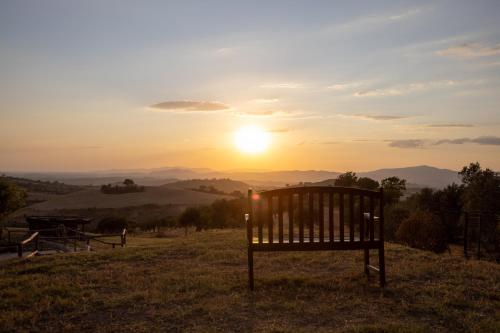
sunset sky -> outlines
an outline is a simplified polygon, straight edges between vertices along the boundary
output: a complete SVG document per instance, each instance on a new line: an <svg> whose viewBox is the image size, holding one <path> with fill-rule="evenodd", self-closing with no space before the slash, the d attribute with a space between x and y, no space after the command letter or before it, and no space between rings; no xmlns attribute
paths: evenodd
<svg viewBox="0 0 500 333"><path fill-rule="evenodd" d="M209 1L0 1L0 171L72 171L177 166L220 169L319 169L339 171L422 165L458 169L472 161L500 170L500 1L355 1ZM252 155L235 147L235 131L248 126L260 128L270 136L269 148Z"/></svg>

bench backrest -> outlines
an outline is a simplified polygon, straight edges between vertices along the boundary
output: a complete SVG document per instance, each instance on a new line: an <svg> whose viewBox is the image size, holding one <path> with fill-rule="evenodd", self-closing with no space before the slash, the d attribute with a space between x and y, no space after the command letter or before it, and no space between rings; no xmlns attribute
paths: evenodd
<svg viewBox="0 0 500 333"><path fill-rule="evenodd" d="M248 191L247 235L249 243L283 243L350 242L383 241L383 190L375 191L356 188L329 186L305 186L303 187L290 187L260 192Z"/></svg>

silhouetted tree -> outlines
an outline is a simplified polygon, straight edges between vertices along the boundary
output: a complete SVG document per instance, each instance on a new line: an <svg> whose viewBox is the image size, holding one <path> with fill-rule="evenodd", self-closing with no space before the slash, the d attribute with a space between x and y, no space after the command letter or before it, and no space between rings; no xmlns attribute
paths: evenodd
<svg viewBox="0 0 500 333"><path fill-rule="evenodd" d="M403 195L404 190L406 190L406 179L401 179L397 177L389 177L381 180L381 185L384 190L384 200L387 205L391 205L397 203Z"/></svg>
<svg viewBox="0 0 500 333"><path fill-rule="evenodd" d="M488 168L483 170L478 162L463 167L459 174L465 187L464 192L464 199L467 210L475 210L485 212L499 212L500 208L500 177L494 172Z"/></svg>
<svg viewBox="0 0 500 333"><path fill-rule="evenodd" d="M354 187L357 183L358 177L357 177L355 172L349 171L348 172L341 174L336 178L335 182L335 186Z"/></svg>
<svg viewBox="0 0 500 333"><path fill-rule="evenodd" d="M374 190L378 189L380 185L379 182L375 180L368 177L361 177L357 179L356 185L361 188L365 189Z"/></svg>
<svg viewBox="0 0 500 333"><path fill-rule="evenodd" d="M7 215L24 206L27 196L26 192L21 188L14 183L0 176L0 221Z"/></svg>
<svg viewBox="0 0 500 333"><path fill-rule="evenodd" d="M180 215L179 220L179 225L185 228L185 233L187 236L187 231L189 226L194 226L196 227L196 231L201 231L203 222L201 216L200 211L198 208L194 207L189 207Z"/></svg>
<svg viewBox="0 0 500 333"><path fill-rule="evenodd" d="M126 186L134 186L135 184L135 183L132 179L128 179L128 178L124 180L123 183Z"/></svg>

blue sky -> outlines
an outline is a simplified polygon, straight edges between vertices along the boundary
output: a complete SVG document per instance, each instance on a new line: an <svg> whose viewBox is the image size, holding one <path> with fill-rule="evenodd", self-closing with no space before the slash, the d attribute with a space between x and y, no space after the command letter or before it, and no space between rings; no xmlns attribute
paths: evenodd
<svg viewBox="0 0 500 333"><path fill-rule="evenodd" d="M456 169L469 162L475 161L500 170L500 2L495 1L256 1L0 1L0 170L79 170L176 165L230 169L236 168L357 170L425 164ZM237 129L248 125L258 126L270 132L273 138L269 151L258 156L249 156L235 150L232 137Z"/></svg>

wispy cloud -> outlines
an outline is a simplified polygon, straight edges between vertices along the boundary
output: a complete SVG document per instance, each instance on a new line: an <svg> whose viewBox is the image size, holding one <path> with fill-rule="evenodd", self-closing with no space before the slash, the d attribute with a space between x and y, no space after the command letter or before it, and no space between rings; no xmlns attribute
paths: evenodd
<svg viewBox="0 0 500 333"><path fill-rule="evenodd" d="M152 108L160 111L177 112L209 112L220 111L229 109L228 105L219 102L209 101L167 101L159 103L149 106Z"/></svg>
<svg viewBox="0 0 500 333"><path fill-rule="evenodd" d="M345 117L358 118L360 119L376 121L386 121L403 119L410 118L410 116L398 115L393 115L373 114L363 114L345 115L343 114L340 116Z"/></svg>
<svg viewBox="0 0 500 333"><path fill-rule="evenodd" d="M262 110L256 109L251 109L249 110L238 110L236 113L237 115L249 117L284 117L291 118L300 117L304 116L304 114L300 112L296 111L292 111L277 109L266 109Z"/></svg>
<svg viewBox="0 0 500 333"><path fill-rule="evenodd" d="M390 147L401 148L413 148L411 149L419 148L419 149L424 147L424 140L416 139L407 139L403 140L392 140L388 143Z"/></svg>
<svg viewBox="0 0 500 333"><path fill-rule="evenodd" d="M434 128L470 128L476 126L472 124L458 123L443 123L441 124L431 124L427 125L427 127Z"/></svg>
<svg viewBox="0 0 500 333"><path fill-rule="evenodd" d="M269 130L269 132L274 133L285 133L291 131L291 129L289 128L277 128Z"/></svg>
<svg viewBox="0 0 500 333"><path fill-rule="evenodd" d="M370 28L382 27L388 24L392 23L401 22L417 15L423 12L423 8L409 8L409 9L397 12L388 13L382 14L377 14L362 16L343 24L333 25L326 28L325 32L330 34L334 33L338 33L360 31L366 31Z"/></svg>
<svg viewBox="0 0 500 333"><path fill-rule="evenodd" d="M427 146L436 146L446 144L453 144L457 145L468 144L489 145L496 146L500 146L500 137L492 136L481 136L483 137L471 138L466 137L454 139L443 139L435 141L430 140L416 139L391 140L387 140L390 147L401 148L408 148L412 149L419 148L424 148Z"/></svg>
<svg viewBox="0 0 500 333"><path fill-rule="evenodd" d="M260 85L261 88L280 89L293 89L302 88L304 85L302 83L294 82L277 82L273 83L267 83Z"/></svg>
<svg viewBox="0 0 500 333"><path fill-rule="evenodd" d="M492 56L496 56L500 55L500 44L492 45L486 45L479 43L473 42L475 43L465 43L458 45L449 47L445 49L437 51L436 54L439 56L467 59L483 57Z"/></svg>
<svg viewBox="0 0 500 333"><path fill-rule="evenodd" d="M214 50L213 53L216 56L223 57L227 57L235 55L237 53L237 49L233 47L223 47Z"/></svg>
<svg viewBox="0 0 500 333"><path fill-rule="evenodd" d="M255 99L250 101L250 102L258 104L269 104L278 102L280 100L277 98L261 98L259 99Z"/></svg>
<svg viewBox="0 0 500 333"><path fill-rule="evenodd" d="M365 83L363 82L346 82L342 83L339 83L326 86L325 89L333 91L343 91L357 88L363 85Z"/></svg>
<svg viewBox="0 0 500 333"><path fill-rule="evenodd" d="M358 91L354 94L357 97L373 97L394 96L398 96L412 93L422 91L426 91L432 89L442 88L454 86L459 84L462 82L451 80L444 80L440 81L418 82L414 83L397 85L392 86L383 88L370 89Z"/></svg>
<svg viewBox="0 0 500 333"><path fill-rule="evenodd" d="M483 137L472 138L468 138L448 139L440 140L435 143L435 145L446 144L461 144L472 143L482 145L491 145L500 146L500 137L492 136L481 136Z"/></svg>

